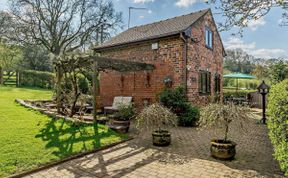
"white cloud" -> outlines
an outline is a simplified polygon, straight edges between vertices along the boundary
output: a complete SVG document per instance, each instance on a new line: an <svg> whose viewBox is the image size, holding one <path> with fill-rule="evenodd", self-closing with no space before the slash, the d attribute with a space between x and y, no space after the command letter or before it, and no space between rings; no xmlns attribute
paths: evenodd
<svg viewBox="0 0 288 178"><path fill-rule="evenodd" d="M257 27L263 26L267 23L266 22L264 18L261 18L257 20L251 20L248 24L248 28L249 28L253 31L255 31L259 28Z"/></svg>
<svg viewBox="0 0 288 178"><path fill-rule="evenodd" d="M181 7L187 7L191 5L192 5L198 1L196 0L178 0L175 4L176 6Z"/></svg>
<svg viewBox="0 0 288 178"><path fill-rule="evenodd" d="M232 49L230 50L237 49L241 49L251 55L258 58L267 58L265 59L273 58L286 57L288 56L288 52L283 49L275 48L262 48L258 49L255 42L250 43L246 43L241 39L233 37L232 37L225 41L224 42L225 49Z"/></svg>
<svg viewBox="0 0 288 178"><path fill-rule="evenodd" d="M177 2L175 4L176 6L181 7L188 7L198 2L204 2L202 3L206 2L205 3L209 0L177 0Z"/></svg>
<svg viewBox="0 0 288 178"><path fill-rule="evenodd" d="M154 2L154 0L133 0L133 3L143 3Z"/></svg>
<svg viewBox="0 0 288 178"><path fill-rule="evenodd" d="M138 17L140 18L141 19L145 18L146 17L142 15Z"/></svg>
<svg viewBox="0 0 288 178"><path fill-rule="evenodd" d="M245 43L244 42L244 41L238 38L236 38L232 37L227 40L229 41L224 41L224 45L226 49L238 49L238 48L243 50L246 51L253 49L257 48L256 47L256 43L254 42L249 44Z"/></svg>

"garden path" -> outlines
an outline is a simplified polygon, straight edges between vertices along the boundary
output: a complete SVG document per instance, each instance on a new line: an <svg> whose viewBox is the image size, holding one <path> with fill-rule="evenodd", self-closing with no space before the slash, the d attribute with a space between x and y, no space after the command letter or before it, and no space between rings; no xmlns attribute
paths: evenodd
<svg viewBox="0 0 288 178"><path fill-rule="evenodd" d="M182 178L186 177L205 178L230 177L232 178L237 177L241 178L248 177L284 177L279 168L278 163L272 158L273 151L272 146L268 137L266 126L254 123L250 123L245 133L232 132L230 136L237 144L237 152L236 159L232 161L222 161L216 160L210 157L209 144L209 140L217 135L217 132L211 132L208 130L200 130L196 128L174 128L171 130L172 134L172 145L168 147L159 148L151 145L151 139L150 134L141 134L136 136L136 138L130 141L96 153L88 155L84 157L66 162L46 170L44 170L26 177L66 178L79 177L133 177L137 178L144 177L165 177L170 178L177 177ZM232 128L231 130L238 130Z"/></svg>

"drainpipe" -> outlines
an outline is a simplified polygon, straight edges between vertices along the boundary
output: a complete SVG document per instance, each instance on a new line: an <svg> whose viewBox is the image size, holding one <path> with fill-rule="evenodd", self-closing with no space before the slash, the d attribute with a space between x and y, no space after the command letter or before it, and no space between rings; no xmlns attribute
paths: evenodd
<svg viewBox="0 0 288 178"><path fill-rule="evenodd" d="M187 58L188 42L188 38L185 34L184 32L180 34L180 38L182 39L184 43L183 50L183 56L182 54L183 60L183 78L184 86L186 94L187 96L187 87L188 89L187 84Z"/></svg>

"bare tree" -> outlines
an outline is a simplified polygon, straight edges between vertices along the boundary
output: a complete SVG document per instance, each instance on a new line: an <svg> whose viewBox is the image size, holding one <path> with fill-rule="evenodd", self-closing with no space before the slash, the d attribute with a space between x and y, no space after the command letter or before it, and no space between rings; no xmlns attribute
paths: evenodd
<svg viewBox="0 0 288 178"><path fill-rule="evenodd" d="M240 29L239 33L242 34L243 28L247 27L250 21L257 20L258 20L268 14L272 8L278 8L282 10L283 11L282 16L282 25L287 26L288 24L288 1L286 0L209 0L206 2L213 4L215 4L215 7L225 18L224 22L220 23L219 24L221 30L229 30L235 26L240 27Z"/></svg>
<svg viewBox="0 0 288 178"><path fill-rule="evenodd" d="M61 69L61 56L67 53L88 45L95 43L95 37L98 37L100 33L104 34L118 27L122 20L122 14L115 11L114 7L112 2L103 0L15 0L11 1L11 15L13 19L12 29L14 33L8 33L9 38L24 43L35 44L39 44L43 46L51 53L51 57L56 71L56 95L58 110L59 111L60 106L61 82L63 75L63 69Z"/></svg>

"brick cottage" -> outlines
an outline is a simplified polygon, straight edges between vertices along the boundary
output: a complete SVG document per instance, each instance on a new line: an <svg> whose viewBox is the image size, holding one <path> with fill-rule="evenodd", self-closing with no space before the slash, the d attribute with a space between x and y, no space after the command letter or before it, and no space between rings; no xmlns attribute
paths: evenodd
<svg viewBox="0 0 288 178"><path fill-rule="evenodd" d="M164 80L168 81L172 79L172 88L181 85L186 87L187 96L190 102L194 105L203 105L209 102L215 95L222 97L222 80L224 48L210 9L206 9L193 13L141 26L131 28L110 39L110 40L93 49L102 56L118 59L142 62L156 65L156 69L152 71L131 72L123 73L112 71L100 72L100 97L102 106L112 105L114 96L132 96L134 102L137 107L141 107L145 103L150 102L155 102L157 93L161 91L165 86Z"/></svg>

